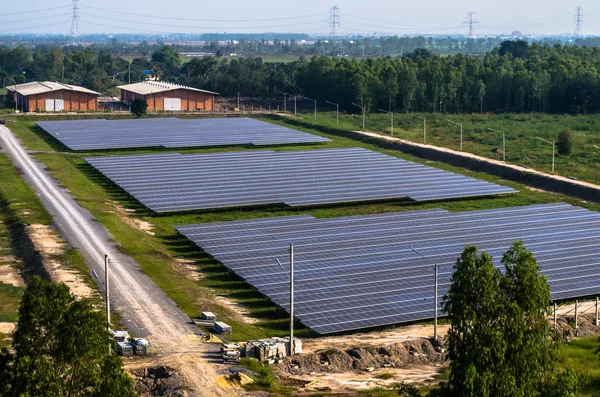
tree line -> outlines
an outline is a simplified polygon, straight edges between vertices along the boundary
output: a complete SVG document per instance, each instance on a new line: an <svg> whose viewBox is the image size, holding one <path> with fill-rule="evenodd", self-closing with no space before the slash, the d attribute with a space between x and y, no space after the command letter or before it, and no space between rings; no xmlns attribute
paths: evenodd
<svg viewBox="0 0 600 397"><path fill-rule="evenodd" d="M148 70L162 80L212 90L227 96L241 95L250 97L271 98L282 96L284 92L312 97L322 103L326 100L340 104L341 110L356 111L351 103L363 101L369 112L380 108L403 112L438 112L459 113L508 112L595 113L600 111L600 48L531 44L524 41L505 41L496 49L481 56L466 56L462 54L443 56L419 48L401 57L384 57L359 60L348 57L317 56L288 63L263 62L262 58L223 58L215 57L195 58L184 64L178 53L168 46L163 46L148 57L135 58L131 64L103 49L36 49L33 53L23 47L11 49L0 47L0 79L5 78L8 84L36 80L52 80L81 85L104 92L127 81L142 81Z"/></svg>

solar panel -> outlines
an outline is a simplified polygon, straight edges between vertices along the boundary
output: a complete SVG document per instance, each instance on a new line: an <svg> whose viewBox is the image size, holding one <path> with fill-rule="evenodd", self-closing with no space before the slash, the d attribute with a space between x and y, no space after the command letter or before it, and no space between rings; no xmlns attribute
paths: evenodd
<svg viewBox="0 0 600 397"><path fill-rule="evenodd" d="M515 240L521 240L537 259L542 273L548 278L553 300L570 299L600 294L600 213L562 203L511 208L453 213L440 209L322 219L317 219L307 215L181 226L175 229L285 310L289 309L288 251L289 243L294 243L295 258L295 314L302 323L316 332L324 334L433 318L434 282L433 264L439 264L439 285L438 306L449 286L454 264L466 245L474 245L492 255L496 266L502 269L501 256ZM284 268L279 267L276 258L280 260Z"/></svg>
<svg viewBox="0 0 600 397"><path fill-rule="evenodd" d="M301 206L386 199L408 198L420 201L514 193L514 189L494 184L360 148L292 151L287 152L257 151L181 155L176 153L134 156L98 157L86 158L87 162L146 206L157 213L180 211L283 203L289 206Z"/></svg>
<svg viewBox="0 0 600 397"><path fill-rule="evenodd" d="M103 119L50 121L38 122L37 125L70 149L74 151L131 148L158 147L172 148L238 145L274 145L327 142L331 140L326 138L249 118L221 118L201 119L153 118L147 119L108 120Z"/></svg>

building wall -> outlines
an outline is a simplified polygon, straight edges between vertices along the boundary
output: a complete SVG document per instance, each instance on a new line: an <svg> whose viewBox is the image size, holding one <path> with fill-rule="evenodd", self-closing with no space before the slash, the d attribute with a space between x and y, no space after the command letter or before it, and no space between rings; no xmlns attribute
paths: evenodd
<svg viewBox="0 0 600 397"><path fill-rule="evenodd" d="M148 106L148 111L164 111L164 98L181 98L181 111L194 111L199 110L210 111L214 110L214 104L215 94L204 93L185 89L179 89L153 94L149 94L145 96ZM124 103L128 104L140 95L121 89L121 99Z"/></svg>
<svg viewBox="0 0 600 397"><path fill-rule="evenodd" d="M81 111L98 110L98 96L92 94L65 90L57 91L28 96L28 109L24 109L29 112L40 111L46 111L46 99L62 99L64 102L64 111Z"/></svg>

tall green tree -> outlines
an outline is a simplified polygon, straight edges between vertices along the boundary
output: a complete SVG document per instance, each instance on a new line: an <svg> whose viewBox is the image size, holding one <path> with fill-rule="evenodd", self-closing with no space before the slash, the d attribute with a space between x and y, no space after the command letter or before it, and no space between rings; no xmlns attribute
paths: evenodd
<svg viewBox="0 0 600 397"><path fill-rule="evenodd" d="M476 247L467 247L455 264L451 285L443 300L443 304L452 324L447 336L450 362L450 379L441 389L442 395L460 397L534 397L557 396L557 390L562 390L560 396L568 397L577 391L572 372L557 374L553 365L556 353L556 347L550 336L550 329L546 317L546 310L550 300L550 290L545 277L539 273L539 268L533 254L527 251L522 242L515 242L502 258L504 273L494 266L492 259L486 252L479 254Z"/></svg>
<svg viewBox="0 0 600 397"><path fill-rule="evenodd" d="M102 396L119 397L133 397L132 380L123 370L120 358L109 351L112 343L102 314L94 310L90 301L86 299L76 300L64 283L58 284L46 282L37 277L32 280L24 294L19 311L19 320L14 336L12 347L14 354L5 349L0 354L0 395L7 397L20 396L60 397L65 396L98 397Z"/></svg>

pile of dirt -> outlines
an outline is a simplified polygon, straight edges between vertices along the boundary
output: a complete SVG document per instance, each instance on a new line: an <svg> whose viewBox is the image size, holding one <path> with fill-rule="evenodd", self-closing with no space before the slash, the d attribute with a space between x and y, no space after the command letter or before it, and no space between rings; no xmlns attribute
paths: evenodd
<svg viewBox="0 0 600 397"><path fill-rule="evenodd" d="M188 392L182 389L184 383L182 378L173 368L165 366L158 366L156 367L145 368L130 371L134 379L134 391L141 397L160 396L175 397L188 397Z"/></svg>
<svg viewBox="0 0 600 397"><path fill-rule="evenodd" d="M578 336L592 336L600 334L600 326L595 325L595 314L584 314L578 316L577 326L577 330L575 330L575 316L573 315L563 316L557 317L557 326L554 331L563 339L569 339ZM551 321L551 327L553 327L553 321Z"/></svg>
<svg viewBox="0 0 600 397"><path fill-rule="evenodd" d="M429 339L421 339L399 343L387 344L376 347L355 347L343 350L333 348L286 358L278 365L278 369L286 373L294 375L303 375L326 372L333 373L357 370L373 370L381 368L404 368L412 365L442 363L446 360L445 348L440 342L436 342L435 348Z"/></svg>

